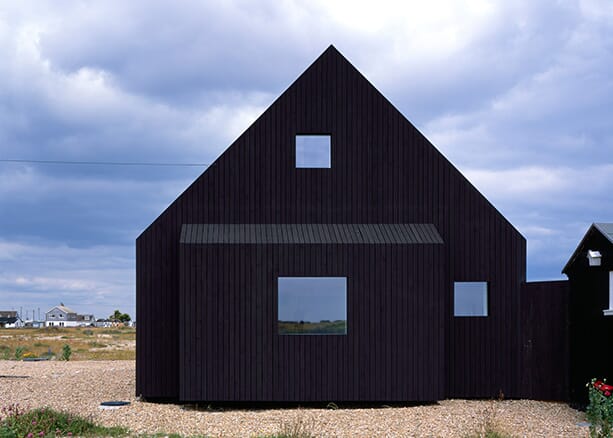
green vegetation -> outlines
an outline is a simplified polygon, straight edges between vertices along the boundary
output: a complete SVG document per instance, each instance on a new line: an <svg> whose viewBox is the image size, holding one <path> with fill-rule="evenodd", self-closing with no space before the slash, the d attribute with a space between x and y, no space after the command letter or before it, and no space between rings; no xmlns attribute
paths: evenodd
<svg viewBox="0 0 613 438"><path fill-rule="evenodd" d="M68 361L69 361L72 354L72 350L70 346L71 345L65 344L62 348L62 353L61 360Z"/></svg>
<svg viewBox="0 0 613 438"><path fill-rule="evenodd" d="M299 321L278 321L279 329L279 334L347 334L347 324L345 320L328 321L324 320L319 322Z"/></svg>
<svg viewBox="0 0 613 438"><path fill-rule="evenodd" d="M131 317L126 313L122 313L118 310L115 310L113 314L109 316L110 321L125 323L131 321Z"/></svg>
<svg viewBox="0 0 613 438"><path fill-rule="evenodd" d="M21 360L25 351L25 348L22 346L17 346L15 350L15 359L20 360Z"/></svg>
<svg viewBox="0 0 613 438"><path fill-rule="evenodd" d="M46 408L41 408L27 411L16 404L1 407L0 414L0 437L7 438L25 437L29 438L51 436L103 436L116 437L125 436L130 432L126 429L119 427L110 428L99 426L79 416Z"/></svg>
<svg viewBox="0 0 613 438"><path fill-rule="evenodd" d="M609 438L613 436L613 431L612 427L613 423L613 386L607 385L605 380L601 381L593 379L587 384L589 396L589 404L586 410L587 419L590 423L590 437Z"/></svg>

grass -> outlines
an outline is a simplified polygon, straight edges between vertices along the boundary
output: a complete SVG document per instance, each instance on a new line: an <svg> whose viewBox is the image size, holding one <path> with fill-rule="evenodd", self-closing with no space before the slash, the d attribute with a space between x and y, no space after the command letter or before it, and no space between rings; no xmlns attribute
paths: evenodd
<svg viewBox="0 0 613 438"><path fill-rule="evenodd" d="M52 436L73 436L96 437L102 436L113 437L122 437L129 434L129 430L121 427L105 427L97 425L87 419L69 413L57 411L49 408L42 408L26 411L16 405L10 405L2 408L0 412L0 437L5 438L25 437L30 438Z"/></svg>
<svg viewBox="0 0 613 438"><path fill-rule="evenodd" d="M262 436L258 438L313 438L316 436L313 432L315 425L312 421L308 423L304 418L300 418L291 422L283 424L280 431L277 434Z"/></svg>
<svg viewBox="0 0 613 438"><path fill-rule="evenodd" d="M501 392L498 400L490 400L488 405L481 413L481 418L480 418L475 432L467 436L467 438L510 438L510 435L502 431L499 425L499 423L496 417L498 412L498 402L504 398Z"/></svg>
<svg viewBox="0 0 613 438"><path fill-rule="evenodd" d="M5 360L16 359L15 352L19 350L24 357L61 357L63 345L70 345L72 352L70 360L135 360L134 342L136 337L136 329L127 327L110 329L106 328L58 328L52 327L39 329L0 329L0 358Z"/></svg>

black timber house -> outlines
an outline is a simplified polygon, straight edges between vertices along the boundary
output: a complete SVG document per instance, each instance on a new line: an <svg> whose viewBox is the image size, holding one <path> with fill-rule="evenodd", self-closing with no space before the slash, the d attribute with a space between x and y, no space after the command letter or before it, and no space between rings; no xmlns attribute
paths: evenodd
<svg viewBox="0 0 613 438"><path fill-rule="evenodd" d="M195 182L137 238L137 394L151 400L236 402L381 401L431 401L447 398L504 397L567 400L569 383L568 282L526 283L526 240L424 136L331 45Z"/></svg>

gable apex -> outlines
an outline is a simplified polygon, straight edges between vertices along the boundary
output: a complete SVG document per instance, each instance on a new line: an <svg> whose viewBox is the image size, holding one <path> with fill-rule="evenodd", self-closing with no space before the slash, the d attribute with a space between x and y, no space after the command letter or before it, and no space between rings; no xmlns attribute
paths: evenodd
<svg viewBox="0 0 613 438"><path fill-rule="evenodd" d="M184 202L190 205L188 223L347 223L350 216L355 223L432 223L438 226L442 217L439 213L456 209L455 198L444 194L461 186L486 210L494 211L495 217L514 233L520 234L508 221L458 170L332 43L275 99L272 103L151 225L170 214ZM296 135L326 135L331 138L328 170L296 170ZM425 204L424 191L436 196ZM196 204L187 200L199 196L203 201ZM266 199L264 205L256 199Z"/></svg>
<svg viewBox="0 0 613 438"><path fill-rule="evenodd" d="M586 249L585 246L589 239L597 233L601 234L604 237L613 244L613 223L593 223L589 228L573 253L562 270L562 274L563 273L568 275L568 271L573 263L582 252ZM587 248L590 249L595 249L593 248Z"/></svg>

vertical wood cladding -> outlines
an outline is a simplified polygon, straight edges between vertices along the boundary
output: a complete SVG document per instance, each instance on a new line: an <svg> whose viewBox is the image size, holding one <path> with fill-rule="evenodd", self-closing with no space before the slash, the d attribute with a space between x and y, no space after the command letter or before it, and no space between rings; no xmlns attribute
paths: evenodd
<svg viewBox="0 0 613 438"><path fill-rule="evenodd" d="M527 282L522 286L521 303L522 325L522 352L523 360L521 370L521 379L522 397L543 400L556 400L567 401L569 396L569 311L570 289L568 281ZM582 387L585 391L585 381Z"/></svg>
<svg viewBox="0 0 613 438"><path fill-rule="evenodd" d="M378 400L435 400L444 397L444 381L438 378L444 374L444 318L437 295L431 291L442 289L444 264L442 245L346 245L341 248L331 245L182 245L180 303L184 316L180 331L180 388L179 399L187 401L208 400L226 401L239 400L257 401ZM347 276L347 335L278 335L277 316L277 277L302 276ZM207 305L201 306L192 304L205 295L211 300ZM387 262L372 265L377 258ZM192 269L203 265L208 269Z"/></svg>
<svg viewBox="0 0 613 438"><path fill-rule="evenodd" d="M613 316L605 316L602 311L609 308L609 271L613 271L613 243L592 226L582 241L574 259L566 266L565 271L569 278L570 292L570 399L573 404L580 406L587 406L588 394L584 385L593 378L612 378L613 370ZM602 266L588 266L587 250L598 250L602 256Z"/></svg>
<svg viewBox="0 0 613 438"><path fill-rule="evenodd" d="M248 400L329 400L332 395L348 400L431 400L443 397L492 397L501 390L509 396L520 396L520 287L525 278L525 240L435 148L431 143L331 46L137 239L137 393L150 398ZM179 248L181 224L259 223L263 224L308 223L412 223L435 224L445 245L396 247L312 246L234 246ZM308 275L348 272L349 336L285 337L276 335L276 273ZM490 314L487 318L453 318L453 281L488 281ZM331 169L295 169L295 134L331 134Z"/></svg>

